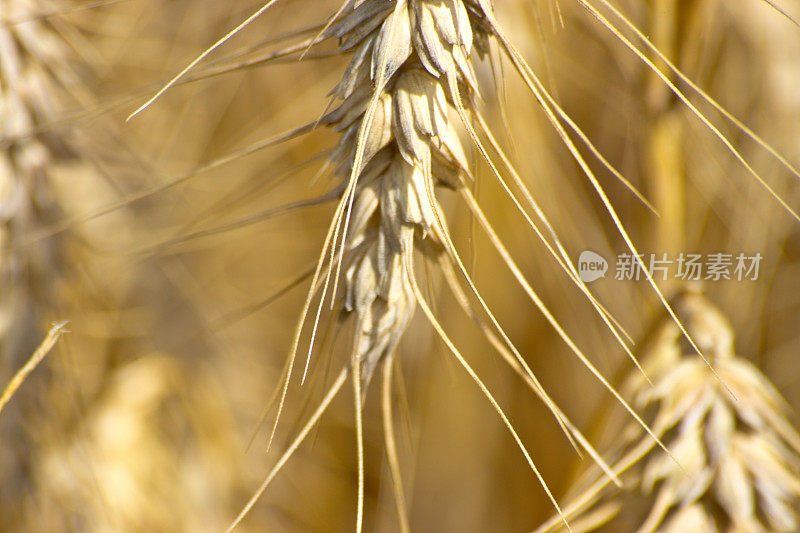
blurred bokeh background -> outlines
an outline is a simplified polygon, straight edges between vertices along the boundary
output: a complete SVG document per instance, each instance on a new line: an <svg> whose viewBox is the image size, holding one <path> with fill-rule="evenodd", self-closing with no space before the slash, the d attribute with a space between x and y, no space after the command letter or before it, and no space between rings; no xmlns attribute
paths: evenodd
<svg viewBox="0 0 800 533"><path fill-rule="evenodd" d="M273 448L265 450L275 407L259 422L274 397L309 281L298 276L314 265L333 211L330 203L298 209L279 208L318 196L336 184L317 175L337 135L327 129L259 150L258 143L319 118L346 63L329 42L298 62L296 54L271 62L253 61L308 35L339 6L336 1L281 2L210 56L145 112L126 124L124 118L202 51L261 6L252 0L134 0L95 2L1 0L3 82L0 87L5 158L33 142L46 151L32 186L36 216L0 246L0 264L13 256L25 273L1 288L0 385L4 385L43 339L51 322L69 320L68 331L0 414L0 531L221 531L233 520L324 393L346 358L347 325L326 324L305 385L294 384ZM707 281L703 289L734 323L738 352L759 366L794 409L800 408L800 225L648 67L576 2L549 0L497 0L497 15L552 94L610 162L656 207L657 217L598 162L587 156L641 253L760 253L763 257L757 281ZM399 349L394 414L413 531L528 531L552 513L552 506L493 410L421 317L417 316ZM615 3L685 74L797 167L800 162L800 28L761 0L626 0ZM496 61L493 70L487 59L480 69L485 115L572 257L590 249L612 261L611 272L590 289L637 342L662 311L646 281L614 281L613 260L627 247L599 199L508 62ZM573 355L526 297L454 194L441 192L455 239L488 303L559 406L587 433L610 396ZM241 531L346 531L355 527L356 459L351 399L344 393L240 526ZM419 272L445 328L503 405L554 492L562 494L581 462L543 404L506 368L431 269ZM607 377L618 376L627 357L586 300L549 255L486 168L477 163L477 198L539 294L577 344ZM398 530L383 444L377 384L373 384L365 406L367 530ZM800 211L799 179L665 68L666 73L788 205ZM45 91L46 110L32 96L31 128L10 135L13 76L26 76L24 95ZM12 48L25 64L18 72L7 66ZM800 2L785 0L780 6L800 17ZM667 296L680 287L673 278L660 284Z"/></svg>

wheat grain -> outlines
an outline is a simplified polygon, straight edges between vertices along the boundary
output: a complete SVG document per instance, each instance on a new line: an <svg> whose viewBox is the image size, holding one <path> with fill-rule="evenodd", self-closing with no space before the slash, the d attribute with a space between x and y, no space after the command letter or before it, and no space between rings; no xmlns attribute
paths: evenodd
<svg viewBox="0 0 800 533"><path fill-rule="evenodd" d="M345 261L343 311L356 317L351 362L356 403L359 461L362 465L360 404L377 363L394 351L413 315L418 293L410 257L421 247L435 255L442 255L450 242L441 209L434 195L435 185L456 186L459 175L469 175L465 154L448 113L447 93L460 102L460 91L477 86L469 59L473 51L473 28L465 6L460 0L437 2L401 0L393 3L370 1L352 5L353 9L327 31L340 40L340 50L356 49L344 76L334 93L343 103L322 121L344 134L337 150L338 171L347 184L334 225L342 227L343 240L340 261ZM359 467L359 507L357 529L361 527L363 500L363 466ZM333 242L328 276L333 272L337 251ZM404 507L398 492L398 509ZM394 442L387 432L387 444Z"/></svg>

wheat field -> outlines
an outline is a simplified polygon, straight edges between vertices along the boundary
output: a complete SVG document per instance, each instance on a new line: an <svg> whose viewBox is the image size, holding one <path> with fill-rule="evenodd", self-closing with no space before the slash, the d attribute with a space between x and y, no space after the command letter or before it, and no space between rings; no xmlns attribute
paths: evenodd
<svg viewBox="0 0 800 533"><path fill-rule="evenodd" d="M800 1L778 0L0 0L0 532L410 531L800 532Z"/></svg>

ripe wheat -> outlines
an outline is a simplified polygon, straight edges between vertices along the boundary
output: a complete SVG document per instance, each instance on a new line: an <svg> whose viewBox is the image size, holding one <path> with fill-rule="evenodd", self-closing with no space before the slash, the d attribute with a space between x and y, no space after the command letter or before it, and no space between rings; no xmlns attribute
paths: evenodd
<svg viewBox="0 0 800 533"><path fill-rule="evenodd" d="M614 531L669 532L688 531L721 532L796 531L800 524L800 436L786 419L787 406L767 378L751 363L735 355L733 329L724 314L699 293L688 291L677 299L675 309L718 373L721 383L695 354L688 353L673 322L661 321L653 334L651 347L643 356L643 366L654 383L651 387L639 373L631 375L622 386L627 398L638 408L647 413L651 429L667 444L675 459L655 448L651 439L637 427L606 421L610 446L605 455L624 482L622 490L610 489L597 472L587 472L572 491L571 503L566 508L575 531ZM553 519L536 531L549 531L559 524Z"/></svg>
<svg viewBox="0 0 800 533"><path fill-rule="evenodd" d="M565 250L536 203L493 138L478 108L478 83L473 64L477 56L486 55L492 38L498 42L591 182L633 254L637 251L598 181L568 135L564 124L571 128L610 171L629 185L602 157L551 96L502 31L488 2L451 0L346 1L314 40L305 41L308 47L328 38L338 38L340 51L353 55L342 79L332 93L339 106L319 120L343 134L332 159L343 182L338 191L339 200L311 282L311 287L296 330L270 442L274 436L292 376L304 327L311 323L310 343L301 376L305 381L323 308L328 300L340 316L354 315L355 328L350 361L326 397L233 525L237 524L297 447L350 375L354 388L359 477L357 529L361 529L364 485L361 407L374 369L382 360L390 368L392 355L418 305L429 321L502 418L558 511L559 507L508 419L487 388L446 335L418 287L414 257L423 253L439 264L459 302L516 371L542 397L564 430L588 451L612 482L615 476L541 389L533 373L494 317L469 276L452 241L437 196L437 187L458 190L517 280L573 352L617 398L652 441L666 451L666 447L572 341L526 281L468 191L472 175L458 134L462 128L513 202L565 272L583 292L624 347L624 343L606 313L580 281ZM479 137L478 130L495 150L540 221L535 223L502 176ZM648 279L680 330L706 365L710 364L648 275ZM730 148L747 167L751 168L711 123L662 75L663 79ZM399 512L404 513L398 467L389 451ZM607 26L614 27L588 3L583 2ZM542 223L550 231L551 244L537 226ZM623 39L649 65L653 65L635 46ZM340 283L344 301L338 300ZM394 442L387 431L386 443ZM317 313L310 313L315 300Z"/></svg>
<svg viewBox="0 0 800 533"><path fill-rule="evenodd" d="M474 61L487 54L492 40L508 58L585 174L633 255L639 256L603 188L572 138L577 136L608 170L641 197L624 177L606 161L577 125L568 116L505 36L489 0L347 0L327 22L316 25L317 35L262 58L218 69L217 73L282 57L304 57L310 48L326 40L338 40L338 52L352 57L340 82L332 91L334 109L316 121L274 139L289 139L309 132L323 124L342 135L331 160L341 184L319 200L339 199L311 280L311 286L295 331L279 397L278 412L269 439L272 444L294 375L305 381L317 343L317 331L329 304L334 318L350 319L354 327L349 362L233 525L237 525L302 442L350 377L352 381L358 456L358 500L357 529L362 528L364 476L361 410L373 372L382 363L388 376L395 351L418 306L500 416L556 506L555 501L503 410L445 333L420 290L414 265L421 255L438 264L456 299L515 371L541 396L565 431L590 453L611 481L617 478L544 392L525 361L504 332L470 278L453 243L439 202L440 190L451 189L460 194L522 288L569 347L600 381L619 399L654 446L667 447L612 387L571 339L526 280L469 191L472 174L461 139L466 137L560 266L584 294L632 358L616 324L579 279L564 246L494 138L481 114ZM710 122L636 44L627 38L590 1L578 0L581 5L652 70L757 179L762 180L719 129ZM408 529L390 415L389 386L383 388L387 448L401 526ZM207 56L277 2L272 0L210 47L133 114L142 111ZM684 335L706 368L716 369L667 304L676 329ZM493 160L498 159L514 181L514 188L505 182ZM600 4L625 26L630 23L604 0ZM306 334L309 339L307 351L296 363ZM648 48L652 44L634 27L632 31ZM648 280L666 306L666 301L649 274ZM713 105L717 104L695 86L689 85ZM662 57L679 78L684 76Z"/></svg>

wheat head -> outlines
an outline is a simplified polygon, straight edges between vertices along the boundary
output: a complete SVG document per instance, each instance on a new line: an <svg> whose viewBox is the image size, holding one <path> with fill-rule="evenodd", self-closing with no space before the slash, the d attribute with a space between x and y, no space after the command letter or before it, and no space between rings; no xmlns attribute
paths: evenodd
<svg viewBox="0 0 800 533"><path fill-rule="evenodd" d="M643 357L644 368L654 384L650 386L638 372L627 379L623 389L633 404L649 414L650 427L667 445L674 459L654 447L649 437L633 426L611 423L607 434L616 436L606 456L625 483L622 490L611 490L597 474L588 472L574 485L569 511L576 530L663 532L692 531L715 532L793 532L800 526L800 436L786 418L787 406L768 379L751 363L735 354L733 328L723 313L698 291L688 290L675 301L675 309L718 373L718 380L703 361L687 350L675 325L668 320L657 325L650 348ZM557 523L554 519L537 531L545 531Z"/></svg>
<svg viewBox="0 0 800 533"><path fill-rule="evenodd" d="M473 128L479 94L473 61L486 54L495 14L487 2L455 0L347 0L324 27L317 39L338 39L340 52L352 55L342 78L332 92L336 105L319 122L342 134L331 159L342 182L336 194L339 200L311 284L311 288L296 331L279 404L278 418L285 400L303 328L309 316L312 300L318 300L303 377L307 370L323 305L329 297L339 318L354 320L354 333L349 364L233 526L240 521L306 435L350 375L354 389L359 476L358 531L362 525L364 480L361 406L375 368L382 362L389 374L394 353L418 305L446 345L495 409L544 487L550 493L518 435L494 397L448 337L419 288L414 259L422 255L441 267L458 301L478 321L515 370L540 394L545 395L524 361L500 327L469 276L454 245L437 194L444 189L460 191L473 211L480 212L467 187L473 178L460 134L465 129L476 148L486 154ZM402 530L409 529L390 420L385 425L387 449ZM390 418L389 386L384 387L384 417ZM475 315L473 305L489 318L490 328ZM566 418L547 400L561 422Z"/></svg>
<svg viewBox="0 0 800 533"><path fill-rule="evenodd" d="M441 210L434 193L434 186L459 187L461 177L469 174L466 157L453 122L448 115L448 97L472 99L475 76L469 60L474 48L472 24L463 2L456 0L449 2L363 2L329 31L341 40L343 51L354 47L353 58L334 93L343 103L323 121L344 134L337 149L338 172L349 186L341 197L350 203L343 246L346 251L344 311L355 315L354 358L363 366L362 379L366 386L377 362L395 348L412 315L416 304L410 258L412 253L423 248L427 254L441 255L449 238ZM364 28L375 28L363 38Z"/></svg>

